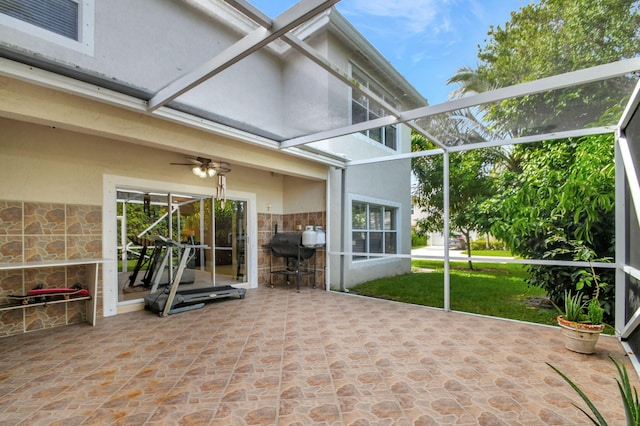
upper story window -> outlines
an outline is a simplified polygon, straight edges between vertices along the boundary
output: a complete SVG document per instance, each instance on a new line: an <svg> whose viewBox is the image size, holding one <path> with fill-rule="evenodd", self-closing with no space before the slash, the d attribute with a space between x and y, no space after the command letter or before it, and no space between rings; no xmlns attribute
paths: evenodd
<svg viewBox="0 0 640 426"><path fill-rule="evenodd" d="M379 118L388 115L386 111L379 105L371 100L360 91L352 89L352 106L351 110L352 122L354 124ZM396 125L387 126L361 132L369 138L390 148L396 150L398 133ZM352 78L360 84L360 86L366 88L380 98L390 103L395 99L377 83L356 66L352 66Z"/></svg>
<svg viewBox="0 0 640 426"><path fill-rule="evenodd" d="M0 0L0 24L60 45L89 54L93 54L93 34L94 0Z"/></svg>
<svg viewBox="0 0 640 426"><path fill-rule="evenodd" d="M398 212L398 207L394 206L368 202L359 200L352 200L352 253L363 253L363 255L353 255L353 261L376 258L376 256L369 256L366 254L393 254L397 253L398 236L397 224Z"/></svg>
<svg viewBox="0 0 640 426"><path fill-rule="evenodd" d="M74 40L79 40L78 26L79 22L79 5L77 1L71 0L0 0L0 11L7 15L25 22Z"/></svg>

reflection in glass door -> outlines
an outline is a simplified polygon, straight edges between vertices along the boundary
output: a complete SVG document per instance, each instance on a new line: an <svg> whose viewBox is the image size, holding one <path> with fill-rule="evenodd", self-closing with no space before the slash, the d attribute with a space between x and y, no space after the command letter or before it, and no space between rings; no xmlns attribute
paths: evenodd
<svg viewBox="0 0 640 426"><path fill-rule="evenodd" d="M238 200L227 200L224 204L216 202L215 215L215 277L217 286L243 283L247 281L246 269L247 265L246 247L247 237L247 202Z"/></svg>
<svg viewBox="0 0 640 426"><path fill-rule="evenodd" d="M193 282L198 286L210 287L213 283L212 239L212 198L206 198L172 194L172 211L176 213L172 214L172 234L170 238L185 244L204 246L194 250L187 263L185 272L187 278L182 280L180 284Z"/></svg>
<svg viewBox="0 0 640 426"><path fill-rule="evenodd" d="M172 282L181 252L179 248L164 243L163 239L173 240L183 244L203 245L209 247L195 250L188 260L180 285L189 284L193 287L210 287L214 284L213 265L213 225L212 208L213 202L211 197L195 195L184 195L119 188L117 192L118 224L119 243L118 248L119 260L118 264L119 302L138 300L148 294L155 287L160 288Z"/></svg>
<svg viewBox="0 0 640 426"><path fill-rule="evenodd" d="M119 239L118 250L118 281L119 285L118 302L139 300L148 294L154 287L159 288L172 282L181 254L181 249L163 243L162 238L203 247L195 249L187 262L180 284L190 288L218 286L247 283L247 269L246 245L247 239L247 201L227 200L224 205L210 197L192 194L177 194L155 191L119 188L117 192L118 230Z"/></svg>

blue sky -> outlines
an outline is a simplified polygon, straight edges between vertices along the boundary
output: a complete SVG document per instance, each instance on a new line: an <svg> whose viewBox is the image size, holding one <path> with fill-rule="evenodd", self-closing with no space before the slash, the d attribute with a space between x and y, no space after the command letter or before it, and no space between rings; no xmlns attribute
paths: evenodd
<svg viewBox="0 0 640 426"><path fill-rule="evenodd" d="M477 65L478 45L484 45L490 25L505 27L504 23L510 20L510 12L518 10L531 0L343 0L335 6L391 63L432 105L446 101L449 94L456 87L446 86L446 81L460 68L466 66L473 67ZM269 17L274 18L296 2L295 0L248 0Z"/></svg>

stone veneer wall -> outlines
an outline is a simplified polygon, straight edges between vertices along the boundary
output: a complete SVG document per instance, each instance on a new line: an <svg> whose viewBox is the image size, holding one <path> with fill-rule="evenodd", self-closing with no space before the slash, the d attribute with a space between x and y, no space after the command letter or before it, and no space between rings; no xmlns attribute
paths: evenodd
<svg viewBox="0 0 640 426"><path fill-rule="evenodd" d="M304 228L309 225L320 226L327 232L326 225L326 216L325 212L308 212L310 213L280 214L258 213L258 239L259 243L258 254L258 285L269 285L273 282L274 285L286 285L286 281L284 275L274 274L271 277L270 258L270 249L264 246L269 244L276 231L276 224L278 232L294 232ZM314 278L317 288L324 289L325 275L325 253L324 249L317 249L315 255L310 261L316 260L316 277L308 275L301 278L300 286L312 286ZM284 267L284 258L273 258L275 266L280 268ZM290 285L295 286L294 281Z"/></svg>
<svg viewBox="0 0 640 426"><path fill-rule="evenodd" d="M102 258L102 210L100 206L10 201L0 200L0 263L17 263ZM73 302L4 311L0 311L0 336L5 336L86 321L86 302ZM0 304L8 303L7 294L22 294L39 284L49 287L70 287L77 283L85 285L86 266L55 267L0 271ZM102 318L102 283L99 279L97 299L97 317Z"/></svg>

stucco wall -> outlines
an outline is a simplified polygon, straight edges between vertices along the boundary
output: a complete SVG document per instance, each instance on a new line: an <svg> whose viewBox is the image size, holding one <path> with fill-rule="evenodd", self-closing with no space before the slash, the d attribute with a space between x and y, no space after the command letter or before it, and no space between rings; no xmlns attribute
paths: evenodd
<svg viewBox="0 0 640 426"><path fill-rule="evenodd" d="M245 143L207 131L196 129L147 114L137 109L130 110L68 94L60 90L49 89L6 77L0 77L0 116L46 125L60 129L72 130L78 133L107 137L107 138L191 155L208 156L215 159L228 161L234 165L242 165L296 176L325 179L327 166L291 156L279 151Z"/></svg>
<svg viewBox="0 0 640 426"><path fill-rule="evenodd" d="M96 136L87 135L61 129L0 118L0 126L3 130L0 136L0 180L4 183L0 188L0 199L46 202L57 202L98 205L102 203L102 187L103 173L162 181L167 181L210 188L214 180L204 180L193 175L188 166L170 166L170 162L182 162L186 159L180 154ZM257 211L284 213L283 176L264 171L232 164L232 171L227 178L229 190L257 193Z"/></svg>
<svg viewBox="0 0 640 426"><path fill-rule="evenodd" d="M103 225L105 230L102 236L103 251L115 246L113 232L107 225L115 223L115 213L113 204L104 206L104 176L118 176L142 182L170 182L172 187L183 186L194 193L211 194L216 180L198 178L191 173L190 167L170 165L171 162L185 161L183 154L156 148L50 126L0 118L0 179L4 183L0 188L0 201L63 206L85 206L113 213L106 216ZM231 159L232 172L227 175L229 192L255 194L255 214L262 219L265 235L272 232L272 225L265 218L282 220L281 228L296 229L296 224L324 224L325 182L314 176L310 179L287 176L266 170L266 164L257 165L261 169L234 164ZM105 295L105 316L116 313L113 294L116 287L113 270L115 266L111 260L104 265L105 277L99 292ZM263 284L270 279L268 271L258 270L257 256L264 256L262 248L251 264L250 284ZM291 162L291 168L300 170L300 160L280 154L278 161ZM244 161L251 157L251 152L245 147ZM318 273L318 284L322 285L324 274ZM114 258L113 253L108 252L101 255L110 259ZM311 175L318 174L313 165L309 170ZM163 187L150 187L141 189L162 190ZM0 222L0 235L4 231ZM324 268L324 258L319 263ZM259 233L261 229L251 229Z"/></svg>
<svg viewBox="0 0 640 426"><path fill-rule="evenodd" d="M284 210L287 213L300 213L312 211L324 211L326 206L326 198L325 194L326 185L324 181L318 181L312 182L308 180L292 177L283 177L283 192L284 196L283 200Z"/></svg>
<svg viewBox="0 0 640 426"><path fill-rule="evenodd" d="M93 35L93 54L86 54L55 43L44 37L39 37L27 31L0 25L0 45L6 45L14 49L35 53L43 60L55 62L62 66L69 66L88 71L97 76L103 76L116 82L153 93L192 69L206 62L243 36L226 24L222 25L216 20L184 1L162 0L101 0L96 2L93 20L82 23L90 28Z"/></svg>
<svg viewBox="0 0 640 426"><path fill-rule="evenodd" d="M398 254L410 254L411 246L410 223L410 160L397 160L388 162L350 167L345 173L346 183L346 193L344 209L344 222L341 221L343 210L341 197L343 172L336 170L331 171L330 187L330 196L333 201L329 212L331 226L329 230L330 234L330 251L341 252L341 233L343 228L345 234L344 251L351 252L351 202L354 197L389 205L399 204L398 217ZM356 284L380 277L398 275L410 272L410 259L392 258L374 258L367 260L352 261L351 256L345 256L344 269L344 287L349 288ZM341 285L341 274L338 255L331 255L330 260L332 266L329 277L332 288L339 289Z"/></svg>

